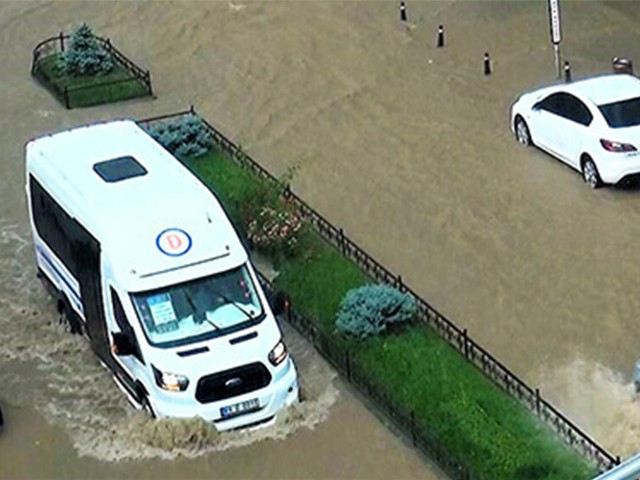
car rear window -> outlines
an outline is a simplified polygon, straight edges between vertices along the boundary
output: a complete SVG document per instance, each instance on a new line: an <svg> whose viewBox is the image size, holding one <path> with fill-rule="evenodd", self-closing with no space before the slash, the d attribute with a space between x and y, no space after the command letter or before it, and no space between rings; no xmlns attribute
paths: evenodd
<svg viewBox="0 0 640 480"><path fill-rule="evenodd" d="M605 118L606 121L611 128L620 128L640 125L640 97L599 106L599 109Z"/></svg>

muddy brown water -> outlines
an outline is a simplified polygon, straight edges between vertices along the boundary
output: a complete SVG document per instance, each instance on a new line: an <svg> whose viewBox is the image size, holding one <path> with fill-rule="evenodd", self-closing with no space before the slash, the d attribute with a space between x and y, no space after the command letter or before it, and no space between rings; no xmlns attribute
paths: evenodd
<svg viewBox="0 0 640 480"><path fill-rule="evenodd" d="M205 1L77 2L0 1L0 88L2 161L0 170L0 399L7 404L9 423L0 440L0 478L113 477L385 478L439 476L436 472L374 418L302 340L291 340L302 365L301 374L311 394L310 401L269 432L215 437L199 423L153 425L133 413L80 339L66 337L57 327L52 306L36 282L23 193L23 143L31 137L86 122L125 116L142 117L185 109L190 103L276 174L299 163L294 190L454 321L546 396L614 453L626 456L640 449L640 408L631 385L632 367L640 354L639 287L640 189L589 191L578 176L541 152L519 148L508 130L508 105L523 91L554 80L553 54L549 44L545 2L438 1L409 3L409 27L397 22L397 2L209 2ZM28 76L32 47L43 38L70 28L85 20L138 63L151 69L157 98L67 112ZM572 63L574 77L609 71L612 56L628 56L640 63L640 44L636 27L640 14L635 2L563 1L564 54ZM434 49L437 25L445 25L447 48ZM482 53L491 52L494 74L482 76Z"/></svg>

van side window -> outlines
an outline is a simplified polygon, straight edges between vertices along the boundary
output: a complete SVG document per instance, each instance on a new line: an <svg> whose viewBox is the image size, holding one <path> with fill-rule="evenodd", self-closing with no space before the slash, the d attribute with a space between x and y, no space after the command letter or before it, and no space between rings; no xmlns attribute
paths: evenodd
<svg viewBox="0 0 640 480"><path fill-rule="evenodd" d="M144 364L144 362L135 333L128 320L124 311L124 309L118 295L113 288L110 288L110 293L112 301L113 311L114 317L120 331L127 336L132 344L135 348L134 356L142 363Z"/></svg>
<svg viewBox="0 0 640 480"><path fill-rule="evenodd" d="M78 262L73 243L78 241L77 236L77 229L74 221L63 209L44 189L34 177L30 175L30 185L32 212L36 229L39 235L74 276L78 278Z"/></svg>

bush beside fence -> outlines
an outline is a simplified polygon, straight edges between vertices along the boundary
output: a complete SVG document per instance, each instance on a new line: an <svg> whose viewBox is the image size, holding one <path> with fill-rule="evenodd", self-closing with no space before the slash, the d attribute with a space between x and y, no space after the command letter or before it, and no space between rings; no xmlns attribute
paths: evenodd
<svg viewBox="0 0 640 480"><path fill-rule="evenodd" d="M414 298L418 306L418 317L428 325L498 386L533 412L565 441L602 470L610 468L621 461L604 449L554 407L540 396L539 391L530 387L469 337L466 330L460 328L443 316L402 282L402 278L393 274L359 247L345 235L342 229L336 228L287 188L285 194L295 204L304 220L312 225L318 234L356 264L368 275L377 281L393 285ZM443 451L430 435L415 420L415 414L398 405L385 393L374 385L363 371L356 366L348 351L307 319L289 309L287 313L288 320L307 338L353 383L375 402L412 441L414 445L439 462L453 478L462 479L472 478L462 463ZM274 177L232 142L205 120L206 125L217 145L241 166L250 170L268 182L278 182ZM161 120L196 113L192 110L141 121L145 124Z"/></svg>
<svg viewBox="0 0 640 480"><path fill-rule="evenodd" d="M110 55L116 65L116 71L112 75L92 77L73 86L64 86L54 76L56 58L68 48L70 36L61 33L56 37L52 37L41 42L34 48L32 56L31 74L53 93L56 98L68 109L80 106L87 106L145 96L152 96L153 92L150 71L142 69L136 65L114 46L108 38L94 37L97 41Z"/></svg>

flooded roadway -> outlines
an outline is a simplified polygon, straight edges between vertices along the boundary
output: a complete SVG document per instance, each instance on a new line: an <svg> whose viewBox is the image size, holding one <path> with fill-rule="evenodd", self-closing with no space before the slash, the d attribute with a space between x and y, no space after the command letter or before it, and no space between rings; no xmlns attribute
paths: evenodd
<svg viewBox="0 0 640 480"><path fill-rule="evenodd" d="M626 455L640 449L640 417L630 383L640 337L636 238L640 237L640 190L589 191L575 174L540 152L519 148L508 131L508 107L518 93L554 79L545 2L435 1L409 3L410 28L398 24L396 2L156 2L0 2L2 73L0 136L3 148L0 217L0 394L23 427L0 440L0 465L14 465L9 476L117 476L119 472L166 476L205 476L216 470L226 477L424 477L426 465L378 423L312 359L304 375L315 389L313 428L281 426L287 437L234 448L208 437L194 424L191 444L166 446L162 432L138 439L122 430L138 421L84 346L57 331L53 311L35 281L23 195L23 143L31 136L88 121L123 116L141 117L184 109L190 103L277 174L296 161L302 167L293 184L298 193L457 323L525 379L541 386L543 393L616 454ZM86 20L137 62L151 69L158 100L66 112L28 77L31 50L38 41ZM610 57L628 55L640 63L640 43L634 29L640 15L631 3L567 1L563 3L564 32L563 53L572 61L574 77L610 70ZM46 471L33 462L15 463L21 451L42 454L44 438L51 465ZM169 451L189 455L202 446L218 451L171 462L157 460ZM438 24L446 25L447 48L433 49ZM494 75L483 77L481 58L489 50L494 62ZM98 459L128 459L108 464Z"/></svg>
<svg viewBox="0 0 640 480"><path fill-rule="evenodd" d="M373 415L305 341L289 330L285 333L300 370L303 391L307 400L281 417L275 426L254 431L218 435L202 421L151 421L131 409L82 339L65 334L58 324L53 305L36 280L23 191L23 144L31 137L81 123L121 116L143 117L182 109L189 103L203 105L208 99L207 89L185 99L189 86L179 84L198 60L191 49L209 48L210 37L199 16L233 14L228 4L192 3L189 7L173 3L5 2L0 4L0 34L3 46L1 139L4 153L0 176L0 378L0 398L5 406L7 423L0 440L0 478L388 478L392 477L440 479L444 477ZM159 100L67 112L28 77L31 50L41 39L76 25L85 20L100 33L109 33L118 46L142 64L152 69ZM182 35L199 24L197 36L190 40ZM168 35L164 29L169 24L183 33ZM119 43L115 39L127 36L132 43Z"/></svg>

